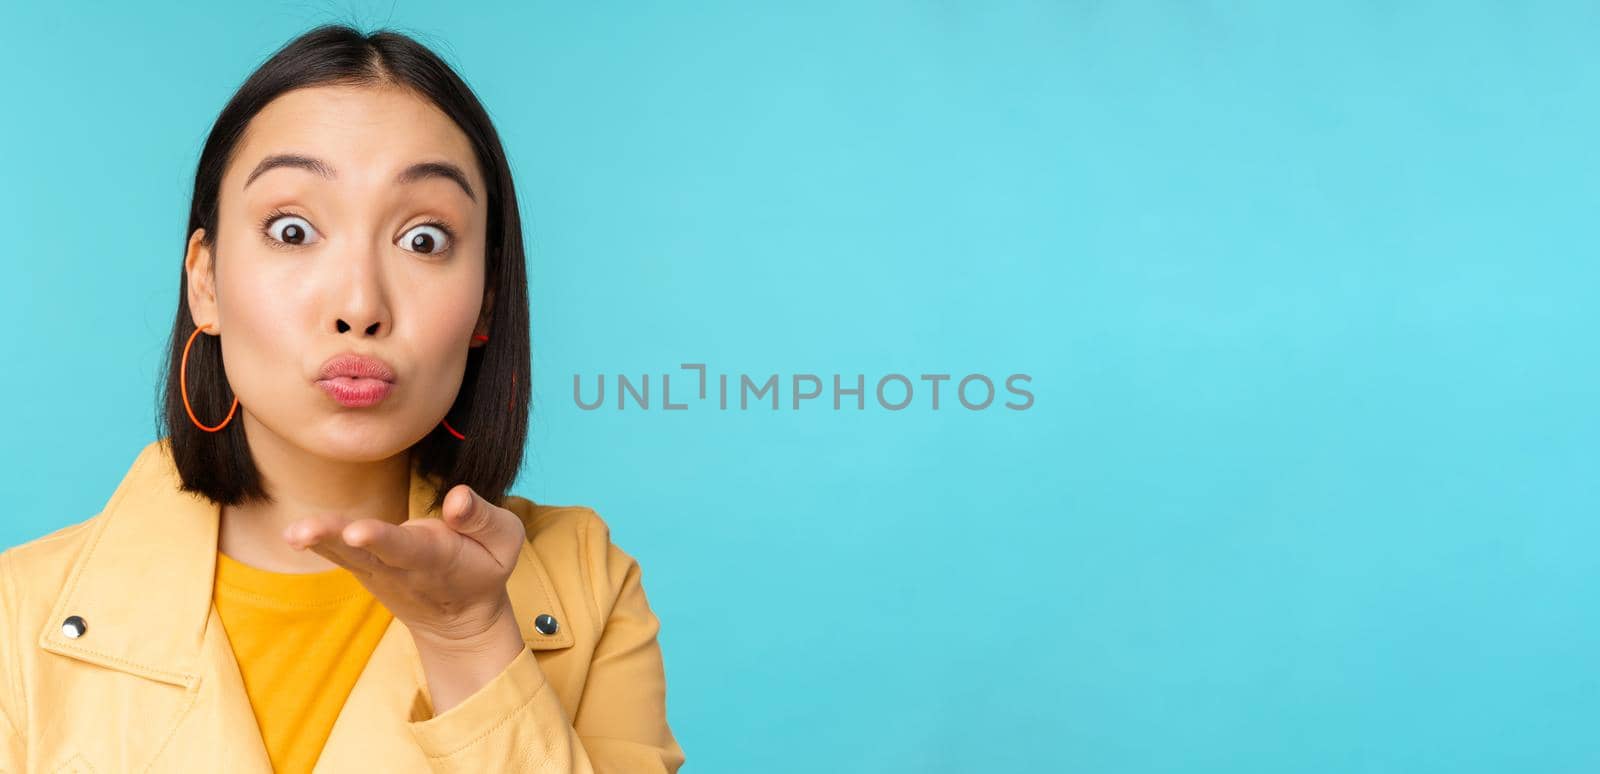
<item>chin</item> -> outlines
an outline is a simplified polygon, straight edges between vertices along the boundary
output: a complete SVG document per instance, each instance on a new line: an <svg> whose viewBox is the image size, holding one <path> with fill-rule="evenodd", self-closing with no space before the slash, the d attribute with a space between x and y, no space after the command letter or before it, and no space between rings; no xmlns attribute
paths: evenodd
<svg viewBox="0 0 1600 774"><path fill-rule="evenodd" d="M354 422L345 421L341 420L327 423L324 429L307 447L309 451L324 458L345 462L375 462L385 460L406 452L414 442L407 441L407 436L392 420L372 418Z"/></svg>

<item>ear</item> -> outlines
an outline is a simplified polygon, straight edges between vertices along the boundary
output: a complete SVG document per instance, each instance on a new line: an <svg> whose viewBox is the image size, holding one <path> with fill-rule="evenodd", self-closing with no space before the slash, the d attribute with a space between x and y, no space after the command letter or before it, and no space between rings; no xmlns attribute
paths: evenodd
<svg viewBox="0 0 1600 774"><path fill-rule="evenodd" d="M187 288L187 300L193 322L196 327L211 326L210 334L217 335L221 333L217 311L213 251L205 242L205 229L195 229L188 242L184 264Z"/></svg>

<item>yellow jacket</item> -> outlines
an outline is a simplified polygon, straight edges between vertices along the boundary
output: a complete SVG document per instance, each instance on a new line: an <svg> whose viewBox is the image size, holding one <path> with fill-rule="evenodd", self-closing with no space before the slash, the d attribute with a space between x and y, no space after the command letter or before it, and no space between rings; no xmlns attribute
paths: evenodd
<svg viewBox="0 0 1600 774"><path fill-rule="evenodd" d="M271 772L270 763L211 595L220 513L215 502L179 490L177 473L162 439L145 446L100 514L0 553L0 772ZM414 643L402 621L392 621L343 706L314 772L608 772L675 773L686 758L666 723L664 667L657 638L659 623L646 601L638 562L610 542L607 524L589 507L541 505L510 495L500 504L522 517L529 537L507 586L528 647L503 672L467 699L435 718ZM410 519L439 517L427 507L438 483L412 470ZM548 636L533 625L545 613L558 624ZM84 628L64 623L76 615Z"/></svg>

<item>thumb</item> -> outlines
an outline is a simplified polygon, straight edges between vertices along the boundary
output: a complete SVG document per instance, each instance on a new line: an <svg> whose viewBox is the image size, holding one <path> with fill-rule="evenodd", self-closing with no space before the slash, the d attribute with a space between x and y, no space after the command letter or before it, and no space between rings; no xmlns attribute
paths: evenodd
<svg viewBox="0 0 1600 774"><path fill-rule="evenodd" d="M444 501L442 514L448 526L459 533L470 534L481 532L489 526L488 503L467 484L458 484L447 495Z"/></svg>
<svg viewBox="0 0 1600 774"><path fill-rule="evenodd" d="M467 484L459 484L446 495L442 515L447 526L459 533L469 537L488 547L520 546L524 538L520 534L522 525L520 519L514 514L487 501Z"/></svg>

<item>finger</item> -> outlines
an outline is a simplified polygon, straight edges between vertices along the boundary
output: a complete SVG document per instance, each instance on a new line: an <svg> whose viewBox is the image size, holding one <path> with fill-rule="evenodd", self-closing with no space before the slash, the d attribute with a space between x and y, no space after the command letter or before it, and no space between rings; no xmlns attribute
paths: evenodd
<svg viewBox="0 0 1600 774"><path fill-rule="evenodd" d="M283 536L286 542L298 550L310 549L334 562L354 571L373 572L386 569L380 559L364 549L348 545L341 532L352 524L351 520L337 516L314 516L298 520L285 529Z"/></svg>
<svg viewBox="0 0 1600 774"><path fill-rule="evenodd" d="M515 559L525 538L525 530L519 518L508 510L488 502L466 484L459 484L448 493L443 506L442 518L451 529L480 543L503 565Z"/></svg>
<svg viewBox="0 0 1600 774"><path fill-rule="evenodd" d="M429 520L417 519L398 525L374 519L364 519L344 528L343 535L346 543L369 552L386 565L406 569L422 569L447 566L451 553L459 549L460 539L448 534L449 530L441 530Z"/></svg>
<svg viewBox="0 0 1600 774"><path fill-rule="evenodd" d="M315 516L299 519L283 530L282 536L286 543L298 550L302 550L337 533L347 524L348 520L334 516Z"/></svg>
<svg viewBox="0 0 1600 774"><path fill-rule="evenodd" d="M335 536L309 546L312 550L333 562L354 572L365 574L376 574L396 571L365 549L351 547Z"/></svg>

